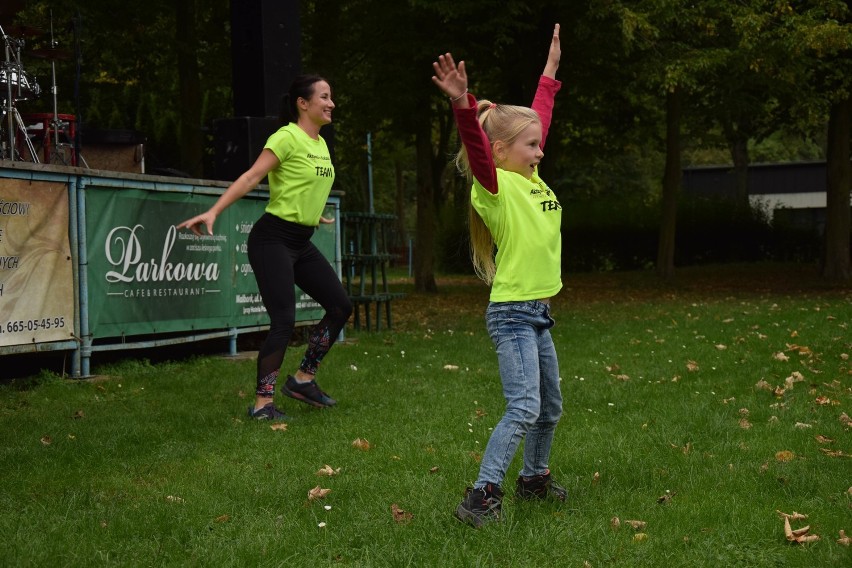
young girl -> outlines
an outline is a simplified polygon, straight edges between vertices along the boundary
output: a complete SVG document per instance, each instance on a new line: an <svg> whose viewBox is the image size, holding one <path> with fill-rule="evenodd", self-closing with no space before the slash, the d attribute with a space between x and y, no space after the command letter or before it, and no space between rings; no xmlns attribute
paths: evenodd
<svg viewBox="0 0 852 568"><path fill-rule="evenodd" d="M476 273L492 287L486 314L487 329L496 348L504 396L507 402L506 411L490 437L482 459L478 478L454 513L461 520L478 527L491 520L499 520L503 493L500 485L524 436L523 466L516 483L516 497L528 499L551 497L564 501L568 492L552 480L548 464L554 432L562 411L557 358L551 335L550 298L561 290L561 207L555 195L537 174L551 120L554 97L562 84L554 78L560 61L559 24L555 25L548 56L531 108L478 101L468 91L468 81L463 60L456 65L450 53L440 56L433 66L435 73L431 80L450 98L463 146L455 162L472 182L470 225L472 257Z"/></svg>
<svg viewBox="0 0 852 568"><path fill-rule="evenodd" d="M247 410L250 417L264 421L287 418L273 403L277 379L295 323L296 302L294 283L321 305L325 311L323 318L310 332L307 349L297 372L288 376L282 390L285 395L316 407L332 406L336 402L317 385L314 377L324 356L331 348L352 312L352 305L336 273L328 261L310 240L318 224L334 222L321 216L335 177L327 145L319 133L322 126L330 123L334 106L328 82L318 75L301 75L294 80L283 100L282 110L284 126L270 136L255 163L232 184L208 211L178 225L199 234L202 226L212 235L214 221L221 212L246 194L268 175L270 197L264 214L254 225L248 239L248 254L261 297L270 318L270 329L257 358L257 380L255 404Z"/></svg>

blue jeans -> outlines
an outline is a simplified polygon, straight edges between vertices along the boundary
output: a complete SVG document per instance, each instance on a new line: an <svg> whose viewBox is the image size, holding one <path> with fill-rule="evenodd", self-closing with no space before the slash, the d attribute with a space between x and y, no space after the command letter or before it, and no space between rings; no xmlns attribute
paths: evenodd
<svg viewBox="0 0 852 568"><path fill-rule="evenodd" d="M528 477L546 473L555 429L562 412L562 398L560 389L558 363L554 344L549 330L554 324L548 304L534 300L519 302L490 302L486 312L486 322L488 331L496 348L503 391L507 404L505 414L494 429L486 447L475 488L481 488L490 483L500 485L522 440L526 436L523 457L523 467L519 474Z"/></svg>

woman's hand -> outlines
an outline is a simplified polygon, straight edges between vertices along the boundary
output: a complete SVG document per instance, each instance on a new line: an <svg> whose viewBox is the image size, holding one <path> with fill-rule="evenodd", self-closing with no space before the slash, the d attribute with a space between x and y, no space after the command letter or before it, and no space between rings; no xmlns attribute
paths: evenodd
<svg viewBox="0 0 852 568"><path fill-rule="evenodd" d="M560 26L557 22L554 27L553 34L551 40L548 57L543 73L546 76L555 80L555 75L560 63L561 53L560 40L559 38Z"/></svg>
<svg viewBox="0 0 852 568"><path fill-rule="evenodd" d="M438 61L433 62L433 68L436 74L432 76L432 81L449 97L453 105L458 108L468 108L469 104L466 96L468 84L464 61L460 61L457 66L449 52L439 56Z"/></svg>
<svg viewBox="0 0 852 568"><path fill-rule="evenodd" d="M177 225L177 229L188 229L198 236L203 236L200 228L201 224L205 226L209 235L213 235L213 225L217 215L210 211L196 216Z"/></svg>

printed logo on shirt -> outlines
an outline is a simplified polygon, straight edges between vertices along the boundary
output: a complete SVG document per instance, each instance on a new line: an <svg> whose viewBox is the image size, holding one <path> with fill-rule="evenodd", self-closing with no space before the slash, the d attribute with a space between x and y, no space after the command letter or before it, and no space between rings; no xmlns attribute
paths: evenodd
<svg viewBox="0 0 852 568"><path fill-rule="evenodd" d="M551 197L553 194L543 181L537 183L537 187L533 188L530 192L531 197L542 196ZM547 199L540 201L542 212L553 211L557 211L561 209L561 204L555 199Z"/></svg>
<svg viewBox="0 0 852 568"><path fill-rule="evenodd" d="M321 160L330 161L330 156L325 156L315 155L311 153L308 153L307 156L308 159Z"/></svg>

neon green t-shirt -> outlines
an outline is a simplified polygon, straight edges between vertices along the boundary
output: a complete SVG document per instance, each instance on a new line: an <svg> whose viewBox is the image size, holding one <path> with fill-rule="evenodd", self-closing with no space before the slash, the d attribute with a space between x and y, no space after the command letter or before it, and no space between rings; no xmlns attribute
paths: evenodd
<svg viewBox="0 0 852 568"><path fill-rule="evenodd" d="M490 231L497 247L496 272L489 299L494 302L519 301L549 298L557 294L562 288L561 273L561 228L562 208L555 195L539 177L537 169L529 180L519 174L496 168L499 192L493 195L475 180L471 192L471 201L474 208L481 217Z"/></svg>
<svg viewBox="0 0 852 568"><path fill-rule="evenodd" d="M308 226L317 226L334 182L335 174L327 144L321 136L315 140L294 123L289 123L271 135L263 147L272 151L280 161L280 165L268 173L270 193L269 202L265 211L285 220Z"/></svg>

